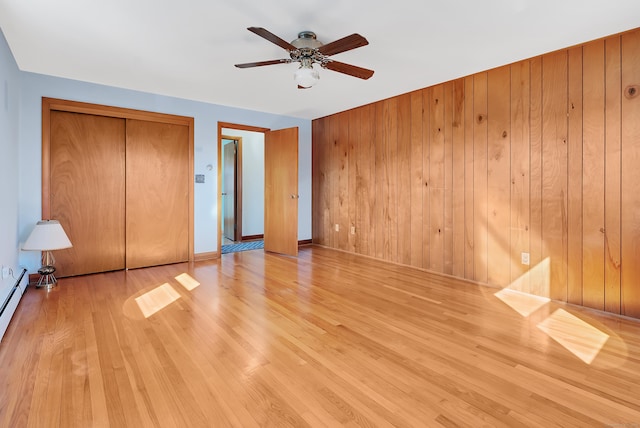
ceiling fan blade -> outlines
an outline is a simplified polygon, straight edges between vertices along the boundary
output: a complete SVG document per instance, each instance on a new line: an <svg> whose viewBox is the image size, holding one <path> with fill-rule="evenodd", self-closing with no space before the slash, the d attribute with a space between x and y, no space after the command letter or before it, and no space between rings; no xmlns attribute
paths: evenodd
<svg viewBox="0 0 640 428"><path fill-rule="evenodd" d="M343 52L367 45L368 45L367 39L360 35L356 33L350 35L319 47L318 51L324 55L328 56Z"/></svg>
<svg viewBox="0 0 640 428"><path fill-rule="evenodd" d="M272 60L257 62L246 63L240 64L235 64L235 67L240 68L248 68L262 66L278 64L287 63L289 63L293 60L289 59L279 59L277 60Z"/></svg>
<svg viewBox="0 0 640 428"><path fill-rule="evenodd" d="M321 66L325 67L324 68L363 79L365 80L370 78L374 73L374 71L356 66L336 61L331 60Z"/></svg>
<svg viewBox="0 0 640 428"><path fill-rule="evenodd" d="M261 27L248 27L247 29L252 32L277 45L288 51L293 51L297 49L296 47L272 33L265 29Z"/></svg>

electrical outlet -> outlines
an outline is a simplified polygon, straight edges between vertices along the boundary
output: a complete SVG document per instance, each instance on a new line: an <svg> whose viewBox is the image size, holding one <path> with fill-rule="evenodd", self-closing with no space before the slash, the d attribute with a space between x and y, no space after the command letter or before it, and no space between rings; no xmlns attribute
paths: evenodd
<svg viewBox="0 0 640 428"><path fill-rule="evenodd" d="M523 252L522 254L521 252L521 263L524 265L529 265L530 263L530 254L528 253Z"/></svg>
<svg viewBox="0 0 640 428"><path fill-rule="evenodd" d="M6 279L10 274L10 268L5 266L2 266L1 275L2 273L2 279Z"/></svg>
<svg viewBox="0 0 640 428"><path fill-rule="evenodd" d="M338 232L340 228L339 225L340 224L335 224L335 228L334 226L336 232Z"/></svg>
<svg viewBox="0 0 640 428"><path fill-rule="evenodd" d="M356 230L355 226L351 226L350 231L351 234L354 235Z"/></svg>

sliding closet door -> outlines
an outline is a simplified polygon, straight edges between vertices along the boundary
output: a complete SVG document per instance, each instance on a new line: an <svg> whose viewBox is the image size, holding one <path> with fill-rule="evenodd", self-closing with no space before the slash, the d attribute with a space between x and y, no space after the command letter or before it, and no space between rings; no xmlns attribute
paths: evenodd
<svg viewBox="0 0 640 428"><path fill-rule="evenodd" d="M190 182L189 161L189 128L184 125L127 119L126 130L126 268L133 268L188 261L189 257L189 186Z"/></svg>
<svg viewBox="0 0 640 428"><path fill-rule="evenodd" d="M49 157L50 166L49 191L50 218L60 221L74 247L68 249L55 251L57 276L61 277L123 269L125 265L125 219L124 215L125 197L125 119L57 111L50 111L50 134Z"/></svg>

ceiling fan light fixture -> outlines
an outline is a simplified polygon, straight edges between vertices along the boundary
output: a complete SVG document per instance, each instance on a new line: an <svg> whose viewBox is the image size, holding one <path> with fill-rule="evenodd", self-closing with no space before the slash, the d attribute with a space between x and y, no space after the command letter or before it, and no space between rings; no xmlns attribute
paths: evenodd
<svg viewBox="0 0 640 428"><path fill-rule="evenodd" d="M294 78L297 84L301 87L305 88L309 88L315 85L318 81L320 77L318 71L314 69L312 65L308 65L302 64L296 71L294 74Z"/></svg>

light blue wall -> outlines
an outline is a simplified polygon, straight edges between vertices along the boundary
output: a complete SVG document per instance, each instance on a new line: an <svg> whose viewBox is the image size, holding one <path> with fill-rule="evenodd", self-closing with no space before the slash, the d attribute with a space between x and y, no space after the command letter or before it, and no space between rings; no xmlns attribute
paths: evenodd
<svg viewBox="0 0 640 428"><path fill-rule="evenodd" d="M4 37L0 30L0 265L10 267L18 277L19 243L18 235L19 191L19 111L20 89L20 73ZM4 301L7 293L16 280L11 276L3 280L0 274L0 306Z"/></svg>
<svg viewBox="0 0 640 428"><path fill-rule="evenodd" d="M264 195L265 185L264 176L265 172L264 157L264 133L260 133L243 131L234 131L240 133L236 135L243 137L242 160L243 182L242 197L243 201L242 232L244 236L264 235Z"/></svg>
<svg viewBox="0 0 640 428"><path fill-rule="evenodd" d="M30 73L21 72L19 160L20 191L19 210L19 237L24 240L41 214L41 98L48 97L193 117L195 121L194 146L194 173L205 175L205 184L194 184L194 222L195 244L194 249L196 253L216 251L218 239L217 228L217 127L219 121L276 129L291 127L299 127L299 186L300 190L298 231L299 239L311 239L311 121L181 99ZM20 260L32 271L38 264L38 258L31 254L23 253ZM215 166L211 172L206 169L207 163Z"/></svg>

